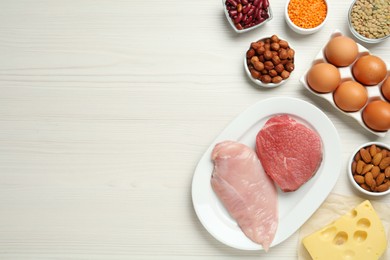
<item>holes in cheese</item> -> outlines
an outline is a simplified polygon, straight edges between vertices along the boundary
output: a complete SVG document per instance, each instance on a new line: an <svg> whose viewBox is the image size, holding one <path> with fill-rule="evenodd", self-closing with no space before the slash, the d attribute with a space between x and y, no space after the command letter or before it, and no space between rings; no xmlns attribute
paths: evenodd
<svg viewBox="0 0 390 260"><path fill-rule="evenodd" d="M336 245L341 245L345 244L348 240L348 234L346 232L340 231L342 232L338 232L334 238L333 243Z"/></svg>
<svg viewBox="0 0 390 260"><path fill-rule="evenodd" d="M326 228L325 230L321 232L321 238L325 240L329 240L333 239L337 231L338 230L334 227L329 227L331 228Z"/></svg>
<svg viewBox="0 0 390 260"><path fill-rule="evenodd" d="M345 215L350 217L353 218L357 216L357 211L354 209L352 210L348 213Z"/></svg>
<svg viewBox="0 0 390 260"><path fill-rule="evenodd" d="M364 242L367 238L367 233L368 232L359 230L355 232L353 237L355 240L356 241L359 243Z"/></svg>
<svg viewBox="0 0 390 260"><path fill-rule="evenodd" d="M387 246L387 240L383 225L370 202L366 200L351 211L320 230L304 238L302 242L305 247L313 259L319 260L340 259L350 259L359 260L378 259L384 252Z"/></svg>
<svg viewBox="0 0 390 260"><path fill-rule="evenodd" d="M369 220L366 218L362 218L357 222L357 226L360 228L369 228L371 224Z"/></svg>

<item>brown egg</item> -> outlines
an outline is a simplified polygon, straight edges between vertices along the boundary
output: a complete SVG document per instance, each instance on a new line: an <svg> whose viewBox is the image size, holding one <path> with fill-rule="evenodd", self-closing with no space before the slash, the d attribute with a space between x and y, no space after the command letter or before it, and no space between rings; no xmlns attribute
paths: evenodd
<svg viewBox="0 0 390 260"><path fill-rule="evenodd" d="M322 93L327 93L331 92L336 89L340 82L341 78L340 73L337 68L333 65L328 63L318 63L311 67L307 74L307 81L310 88L317 92Z"/></svg>
<svg viewBox="0 0 390 260"><path fill-rule="evenodd" d="M348 66L354 62L357 57L358 53L358 46L354 40L348 37L344 36L339 36L331 39L327 44L325 48L325 55L327 60L331 63L336 66Z"/></svg>
<svg viewBox="0 0 390 260"><path fill-rule="evenodd" d="M352 71L354 77L358 81L364 85L375 85L379 83L386 77L387 71L386 65L383 60L376 56L370 55L366 55L359 58L353 66Z"/></svg>
<svg viewBox="0 0 390 260"><path fill-rule="evenodd" d="M388 76L386 80L383 83L381 87L381 90L384 97L389 101L390 101L390 76Z"/></svg>
<svg viewBox="0 0 390 260"><path fill-rule="evenodd" d="M390 129L390 103L387 102L382 100L376 100L367 104L367 105L364 109L362 114L363 120L368 127L376 131L386 131Z"/></svg>
<svg viewBox="0 0 390 260"><path fill-rule="evenodd" d="M333 97L336 104L341 110L348 112L354 112L359 110L364 107L368 99L368 94L366 88L359 83L354 81L345 81L338 86L334 93Z"/></svg>

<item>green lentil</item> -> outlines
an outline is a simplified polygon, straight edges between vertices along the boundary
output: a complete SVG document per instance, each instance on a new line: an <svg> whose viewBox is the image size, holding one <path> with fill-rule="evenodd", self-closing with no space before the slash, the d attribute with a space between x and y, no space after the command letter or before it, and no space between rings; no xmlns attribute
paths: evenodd
<svg viewBox="0 0 390 260"><path fill-rule="evenodd" d="M351 24L356 31L361 35L367 38L376 39L382 38L390 34L390 0L357 0L352 8L351 13Z"/></svg>

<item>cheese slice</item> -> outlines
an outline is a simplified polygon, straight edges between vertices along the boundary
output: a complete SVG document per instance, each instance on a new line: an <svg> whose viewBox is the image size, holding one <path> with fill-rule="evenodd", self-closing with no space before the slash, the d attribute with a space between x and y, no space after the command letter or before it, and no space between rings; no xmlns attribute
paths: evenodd
<svg viewBox="0 0 390 260"><path fill-rule="evenodd" d="M331 259L346 260L372 260L379 259L384 252L387 246L387 241L384 227L370 202L367 199L350 212L336 220L332 223L324 227L320 230L304 238L302 242L304 246L314 260L327 260Z"/></svg>

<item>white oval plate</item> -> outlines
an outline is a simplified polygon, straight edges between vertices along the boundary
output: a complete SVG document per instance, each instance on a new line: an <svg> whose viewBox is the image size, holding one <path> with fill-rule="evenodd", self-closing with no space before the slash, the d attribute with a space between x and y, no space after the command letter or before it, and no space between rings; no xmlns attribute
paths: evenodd
<svg viewBox="0 0 390 260"><path fill-rule="evenodd" d="M341 167L341 148L338 134L334 126L327 116L319 109L308 102L293 98L277 97L261 101L250 107L231 122L210 146L200 160L195 170L192 182L192 198L195 211L200 221L209 233L221 242L234 248L245 250L263 250L262 246L253 242L245 236L234 219L230 216L213 191L210 182L213 166L211 159L211 151L217 143L226 140L234 140L247 145L254 149L256 136L258 132L269 118L277 114L289 114L298 121L304 123L319 133L323 143L323 161L315 176L294 192L285 193L278 189L278 199L279 223L276 234L271 247L282 242L293 234L316 210L322 203L328 195L337 181Z"/></svg>

